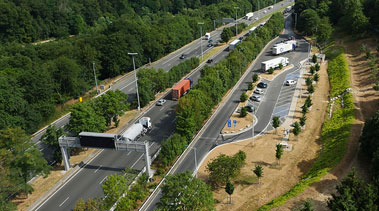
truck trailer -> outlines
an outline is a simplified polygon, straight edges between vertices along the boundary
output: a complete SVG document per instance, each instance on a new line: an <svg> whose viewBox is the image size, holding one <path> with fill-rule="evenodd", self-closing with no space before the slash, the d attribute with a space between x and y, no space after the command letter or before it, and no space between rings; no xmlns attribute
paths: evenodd
<svg viewBox="0 0 379 211"><path fill-rule="evenodd" d="M134 124L130 127L124 132L122 134L122 140L127 141L137 141L140 137L144 135L151 129L152 129L152 125L149 117L142 117L138 122Z"/></svg>
<svg viewBox="0 0 379 211"><path fill-rule="evenodd" d="M246 20L251 20L253 18L254 14L253 12L250 12L246 14L245 17Z"/></svg>
<svg viewBox="0 0 379 211"><path fill-rule="evenodd" d="M271 67L275 69L276 68L280 66L281 63L283 66L287 66L289 63L289 61L287 57L277 57L279 58L272 59L261 63L261 68L264 72L269 70Z"/></svg>
<svg viewBox="0 0 379 211"><path fill-rule="evenodd" d="M236 46L240 43L241 43L241 40L239 39L232 41L229 46L229 50L233 50L235 47Z"/></svg>
<svg viewBox="0 0 379 211"><path fill-rule="evenodd" d="M276 44L272 49L272 53L273 55L277 55L288 52L292 51L296 49L296 44L297 44L296 40L290 40L283 43Z"/></svg>
<svg viewBox="0 0 379 211"><path fill-rule="evenodd" d="M181 81L172 88L172 100L177 100L181 97L188 92L188 91L192 86L192 79L188 78Z"/></svg>
<svg viewBox="0 0 379 211"><path fill-rule="evenodd" d="M206 40L210 40L211 36L210 33L205 33L204 39Z"/></svg>

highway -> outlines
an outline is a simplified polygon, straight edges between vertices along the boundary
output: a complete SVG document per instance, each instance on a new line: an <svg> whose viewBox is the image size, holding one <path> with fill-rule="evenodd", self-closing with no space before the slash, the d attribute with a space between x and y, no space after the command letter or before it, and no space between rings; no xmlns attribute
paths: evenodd
<svg viewBox="0 0 379 211"><path fill-rule="evenodd" d="M95 197L103 197L103 193L101 188L101 184L109 174L120 173L124 168L131 168L141 170L144 166L143 154L135 152L121 152L109 150L103 150L100 154L85 165L81 167L79 171L65 184L62 186L53 194L36 208L36 210L71 210L74 206L77 200L81 198L85 200ZM150 141L150 155L153 155L159 149L161 141L167 138L174 132L175 126L175 117L174 108L177 102L170 100L170 96L165 96L167 102L162 106L154 106L143 115L151 117L153 128L149 133L139 140L143 141L147 140ZM112 90L118 88L130 93L134 91L134 81L133 77L125 77L112 86ZM172 65L180 62L178 55L181 56L181 51L172 54L170 58L178 58L172 59L172 63L167 60L159 64ZM214 58L215 63L223 59L228 55L228 51L220 51ZM191 76L195 83L200 76L200 71L196 71ZM271 12L283 7L278 3ZM190 51L189 56L197 56L195 47L194 52ZM211 134L217 134L215 129ZM203 63L198 70L205 64ZM185 46L191 46L193 44Z"/></svg>
<svg viewBox="0 0 379 211"><path fill-rule="evenodd" d="M230 135L224 136L220 134L222 129L225 125L231 114L236 110L239 103L239 98L242 92L247 91L247 83L252 81L252 74L256 73L261 74L260 68L261 62L273 58L270 48L276 43L288 38L289 35L294 35L291 29L291 17L287 17L285 25L286 29L284 33L271 44L261 56L256 59L256 63L248 70L249 72L241 84L242 86L235 89L228 101L223 104L221 108L217 113L214 119L211 119L209 125L204 131L192 148L196 148L196 158L198 162L204 159L208 152L212 150L216 146L234 141L246 139L252 137L252 131L250 130L237 135ZM267 81L269 87L265 90L265 94L257 109L256 114L258 121L254 128L254 136L265 132L269 126L275 109L279 106L278 102L284 100L279 96L283 94L283 90L291 90L291 87L283 86L286 78L299 72L299 62L307 58L308 54L309 44L297 36L299 44L295 52L292 52L282 55L288 57L291 64L295 64L293 68L287 70L278 76L271 82ZM195 150L191 150L174 169L173 174L188 171L193 172L196 170L195 157ZM141 210L154 210L160 197L160 191L158 191ZM286 94L285 99L292 99L294 91L291 95ZM281 106L289 104L285 102ZM286 114L282 115L284 119Z"/></svg>
<svg viewBox="0 0 379 211"><path fill-rule="evenodd" d="M203 51L203 55L214 47L208 47L207 44L208 44L207 40L203 40L197 39L177 50L164 57L157 61L153 62L151 66L147 65L142 66L147 68L152 67L157 69L161 68L166 71L170 69L174 66L184 61L186 59L183 60L179 58L182 54L185 54L187 59L194 57L201 57L201 48ZM112 84L110 90L120 90L129 95L129 99L130 101L136 98L135 81L134 76L135 75L131 72L122 77L116 82ZM45 132L47 127L46 127L33 134L31 139L33 143L36 143L38 148L43 154L48 163L51 164L55 161L52 160L53 157L52 150L47 146L41 143L40 139ZM260 11L256 11L253 20L248 20L241 18L237 20L237 23L241 23L243 22L249 25L259 20L255 20L255 16L256 17L260 18L274 12L278 9L287 5L291 3L291 1L280 2L275 5L273 9L269 10L266 8L261 9ZM69 113L52 123L58 127L62 128L69 123L70 113ZM219 42L221 39L222 28L219 28L214 31L210 32L213 42ZM230 23L225 26L229 27L234 25L234 23ZM264 15L263 11L268 11ZM200 48L200 42L203 45ZM220 59L221 57L215 58Z"/></svg>

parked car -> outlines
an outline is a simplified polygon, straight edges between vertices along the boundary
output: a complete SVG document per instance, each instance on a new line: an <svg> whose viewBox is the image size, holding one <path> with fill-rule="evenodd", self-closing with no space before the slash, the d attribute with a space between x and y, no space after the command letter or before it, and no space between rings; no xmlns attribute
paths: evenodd
<svg viewBox="0 0 379 211"><path fill-rule="evenodd" d="M288 86L296 84L296 81L294 80L287 80L285 84L286 85Z"/></svg>
<svg viewBox="0 0 379 211"><path fill-rule="evenodd" d="M208 59L207 62L209 64L213 62L213 59Z"/></svg>
<svg viewBox="0 0 379 211"><path fill-rule="evenodd" d="M244 107L246 108L248 112L255 112L255 107L251 105L246 106Z"/></svg>
<svg viewBox="0 0 379 211"><path fill-rule="evenodd" d="M186 57L186 56L187 55L183 54L178 58L183 59L187 58Z"/></svg>
<svg viewBox="0 0 379 211"><path fill-rule="evenodd" d="M213 43L208 43L207 47L212 47L213 45Z"/></svg>
<svg viewBox="0 0 379 211"><path fill-rule="evenodd" d="M257 94L264 94L264 91L261 89L258 88L254 90L254 93Z"/></svg>
<svg viewBox="0 0 379 211"><path fill-rule="evenodd" d="M251 99L251 100L259 102L261 101L261 97L259 96L255 96L255 95L249 98Z"/></svg>
<svg viewBox="0 0 379 211"><path fill-rule="evenodd" d="M267 88L268 84L267 86L267 83L263 82L260 82L260 84L259 82L257 86L260 88Z"/></svg>
<svg viewBox="0 0 379 211"><path fill-rule="evenodd" d="M165 99L161 99L157 101L156 105L158 106L162 106L166 101Z"/></svg>

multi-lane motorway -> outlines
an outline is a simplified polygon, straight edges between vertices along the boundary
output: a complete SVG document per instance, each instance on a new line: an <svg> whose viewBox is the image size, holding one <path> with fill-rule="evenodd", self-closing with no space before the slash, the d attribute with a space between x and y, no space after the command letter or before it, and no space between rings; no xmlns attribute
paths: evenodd
<svg viewBox="0 0 379 211"><path fill-rule="evenodd" d="M143 154L135 152L120 152L109 150L105 150L77 171L74 176L46 200L37 207L38 210L71 210L74 206L77 200L81 198L85 200L91 197L103 197L101 184L108 175L115 173L119 173L126 168L132 168L140 170L144 167ZM162 106L153 106L144 116L150 116L153 124L153 130L141 139L143 141L147 140L151 143L150 151L152 155L158 150L161 141L169 136L173 133L175 119L174 108L177 102L170 100L166 95L167 102ZM210 137L202 137L209 141L198 141L205 144L204 150L198 150L198 156L203 155L212 148L221 130L220 128L226 121L228 113L235 108L235 99L230 99L222 108L229 108L220 112L225 114L220 115L220 122L208 128ZM198 40L175 52L164 58L151 66L156 67L164 67L169 68L181 62L179 58L183 51L188 51L188 57L199 55L199 40ZM134 92L134 78L131 76L123 78L113 85L112 89L121 89L129 94ZM191 170L193 162L189 156L187 164L183 164L183 167L178 168L178 171ZM226 57L229 52L223 51L216 55L214 61L219 61ZM219 39L221 31L212 32L213 39ZM285 6L288 2L283 5L279 3L269 12L273 12L281 7ZM200 71L196 71L191 77L197 80L200 76ZM258 109L257 115L263 112ZM259 58L258 63L265 58ZM276 86L270 86L269 90ZM250 73L248 78L252 79ZM199 144L198 149L202 148ZM208 48L204 46L203 50ZM265 98L262 103L266 102Z"/></svg>
<svg viewBox="0 0 379 211"><path fill-rule="evenodd" d="M209 121L211 121L198 140L192 147L196 149L196 160L200 161L205 157L208 152L218 145L227 143L233 141L241 140L252 137L252 131L250 130L237 135L224 136L220 133L230 116L236 109L239 103L239 98L242 92L246 91L248 82L251 82L252 74L256 73L261 74L260 67L261 62L272 58L270 51L270 49L275 43L288 38L289 35L294 35L291 29L291 18L288 17L285 24L286 28L285 32L276 40L271 44L261 56L257 58L255 63L251 68L239 87L231 94L231 98L224 104L214 118ZM309 45L304 40L298 39L299 45L295 52L287 53L284 56L289 58L290 63L294 65L294 67L287 70L268 83L268 87L265 91L265 94L258 106L256 114L258 121L254 128L254 134L257 135L264 132L270 124L274 111L280 111L284 119L289 110L285 108L291 104L284 99L292 99L294 87L290 87L284 86L284 82L289 78L296 80L299 72L299 62L307 58L308 57ZM193 172L196 170L195 157L195 151L194 151L187 154L182 160L174 169L173 174L175 173L189 171ZM159 201L160 195L160 191L158 191L148 201L142 209L143 210L155 210L155 204Z"/></svg>

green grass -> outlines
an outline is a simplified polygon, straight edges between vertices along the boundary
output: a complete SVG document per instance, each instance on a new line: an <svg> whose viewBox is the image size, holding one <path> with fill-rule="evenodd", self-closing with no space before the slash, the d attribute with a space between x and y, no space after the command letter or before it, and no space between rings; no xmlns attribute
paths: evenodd
<svg viewBox="0 0 379 211"><path fill-rule="evenodd" d="M310 185L318 181L342 160L346 151L346 143L349 139L351 129L354 119L354 108L352 95L349 93L344 95L344 103L345 107L341 107L341 99L336 100L332 118L324 122L321 133L322 147L321 152L312 167L299 183L294 186L286 193L276 198L265 205L259 208L259 210L268 210L283 204L289 199L304 191ZM349 71L346 60L343 53L338 54L331 62L339 65L329 65L328 72L331 85L331 93L337 93L344 87L349 84Z"/></svg>
<svg viewBox="0 0 379 211"><path fill-rule="evenodd" d="M253 175L242 174L238 176L234 181L236 184L245 185L250 185L254 184L258 182L258 178L257 177Z"/></svg>

